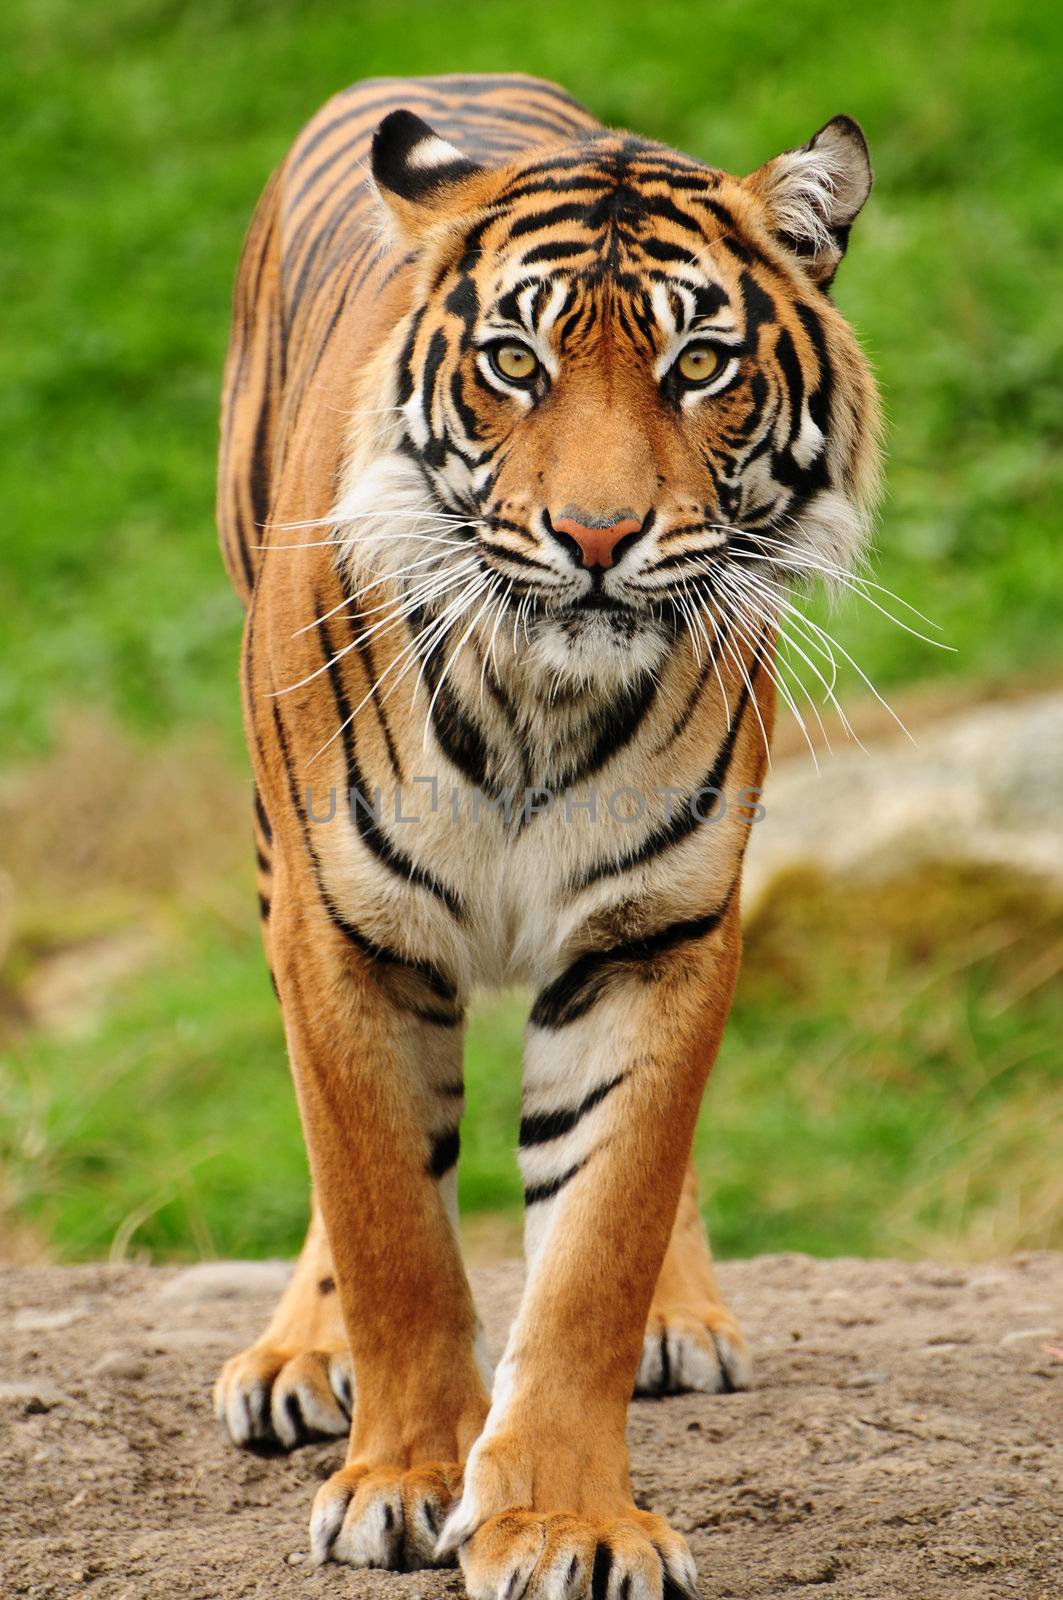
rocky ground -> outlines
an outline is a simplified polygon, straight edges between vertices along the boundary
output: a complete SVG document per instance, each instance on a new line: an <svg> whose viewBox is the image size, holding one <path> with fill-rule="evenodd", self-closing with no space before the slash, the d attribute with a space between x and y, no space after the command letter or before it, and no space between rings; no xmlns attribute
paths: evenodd
<svg viewBox="0 0 1063 1600"><path fill-rule="evenodd" d="M666 1514L688 1537L699 1564L704 1600L954 1600L1059 1600L1063 1592L1063 1257L1041 1254L969 1269L774 1256L723 1268L724 1287L752 1340L758 1361L756 1388L746 1395L680 1397L632 1405L630 1430L637 1499ZM209 1386L220 1361L257 1331L287 1269L278 1264L220 1263L188 1270L111 1267L10 1269L0 1277L0 1588L2 1596L89 1597L94 1600L374 1597L378 1600L462 1594L457 1572L399 1575L310 1568L306 1555L306 1515L316 1484L342 1460L335 1440L274 1459L241 1454L222 1441L208 1407ZM519 1267L501 1266L475 1274L476 1293L496 1349L519 1290Z"/></svg>

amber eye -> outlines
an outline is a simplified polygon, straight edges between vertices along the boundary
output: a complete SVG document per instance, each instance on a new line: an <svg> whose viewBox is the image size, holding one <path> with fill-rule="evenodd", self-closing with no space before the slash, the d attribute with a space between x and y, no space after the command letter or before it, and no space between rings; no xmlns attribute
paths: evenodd
<svg viewBox="0 0 1063 1600"><path fill-rule="evenodd" d="M530 384L537 376L541 367L538 359L529 348L519 343L501 343L490 348L489 357L497 373L509 382L520 384Z"/></svg>
<svg viewBox="0 0 1063 1600"><path fill-rule="evenodd" d="M680 355L676 364L676 369L683 380L689 384L698 385L704 384L718 372L721 364L721 358L718 352L709 345L692 344L687 346Z"/></svg>

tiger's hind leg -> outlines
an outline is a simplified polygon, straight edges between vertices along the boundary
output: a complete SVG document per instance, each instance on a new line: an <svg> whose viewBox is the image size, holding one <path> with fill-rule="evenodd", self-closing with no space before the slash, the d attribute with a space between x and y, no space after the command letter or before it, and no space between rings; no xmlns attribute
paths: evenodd
<svg viewBox="0 0 1063 1600"><path fill-rule="evenodd" d="M289 1450L316 1438L347 1433L353 1402L353 1372L328 1239L315 1196L307 1235L291 1280L263 1333L252 1345L226 1362L214 1386L214 1407L218 1418L234 1444L250 1449L276 1447ZM273 893L273 832L264 806L256 789L254 811L254 836L261 929L266 958L272 974L274 963L271 917Z"/></svg>
<svg viewBox="0 0 1063 1600"><path fill-rule="evenodd" d="M635 1392L642 1395L660 1395L692 1390L710 1393L732 1392L750 1387L751 1365L746 1343L737 1322L723 1302L716 1281L707 1235L699 1211L695 1170L692 1160L687 1168L676 1219L651 1303Z"/></svg>
<svg viewBox="0 0 1063 1600"><path fill-rule="evenodd" d="M262 1335L250 1347L226 1362L214 1387L214 1411L233 1442L245 1448L278 1447L290 1450L315 1438L347 1433L353 1402L353 1371L336 1285L332 1259L321 1215L315 1203L307 1236L291 1280Z"/></svg>

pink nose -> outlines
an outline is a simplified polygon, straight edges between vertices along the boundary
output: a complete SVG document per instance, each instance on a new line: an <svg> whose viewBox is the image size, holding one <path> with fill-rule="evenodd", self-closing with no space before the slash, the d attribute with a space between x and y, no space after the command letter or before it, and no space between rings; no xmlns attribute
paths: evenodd
<svg viewBox="0 0 1063 1600"><path fill-rule="evenodd" d="M553 519L553 526L556 532L566 535L575 540L580 549L584 566L590 568L595 566L610 567L613 563L613 553L618 543L624 538L641 530L642 524L637 519L627 518L617 521L606 527L590 527L566 516Z"/></svg>

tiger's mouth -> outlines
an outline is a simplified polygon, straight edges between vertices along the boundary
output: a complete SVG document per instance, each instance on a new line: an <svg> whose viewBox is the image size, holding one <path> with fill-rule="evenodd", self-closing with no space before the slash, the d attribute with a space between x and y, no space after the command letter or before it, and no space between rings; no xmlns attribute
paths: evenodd
<svg viewBox="0 0 1063 1600"><path fill-rule="evenodd" d="M529 614L529 625L534 629L552 629L568 639L580 638L585 641L621 642L645 635L674 635L679 625L679 615L675 601L669 593L612 592L597 584L585 593L553 603L548 595L540 598Z"/></svg>
<svg viewBox="0 0 1063 1600"><path fill-rule="evenodd" d="M559 607L541 611L533 627L537 631L549 633L582 651L624 652L639 644L649 645L652 639L660 646L669 630L661 608L627 601L596 589Z"/></svg>
<svg viewBox="0 0 1063 1600"><path fill-rule="evenodd" d="M620 617L637 615L637 609L624 600L598 589L593 589L586 594L566 604L556 615L563 618L567 615L582 616L596 613Z"/></svg>

